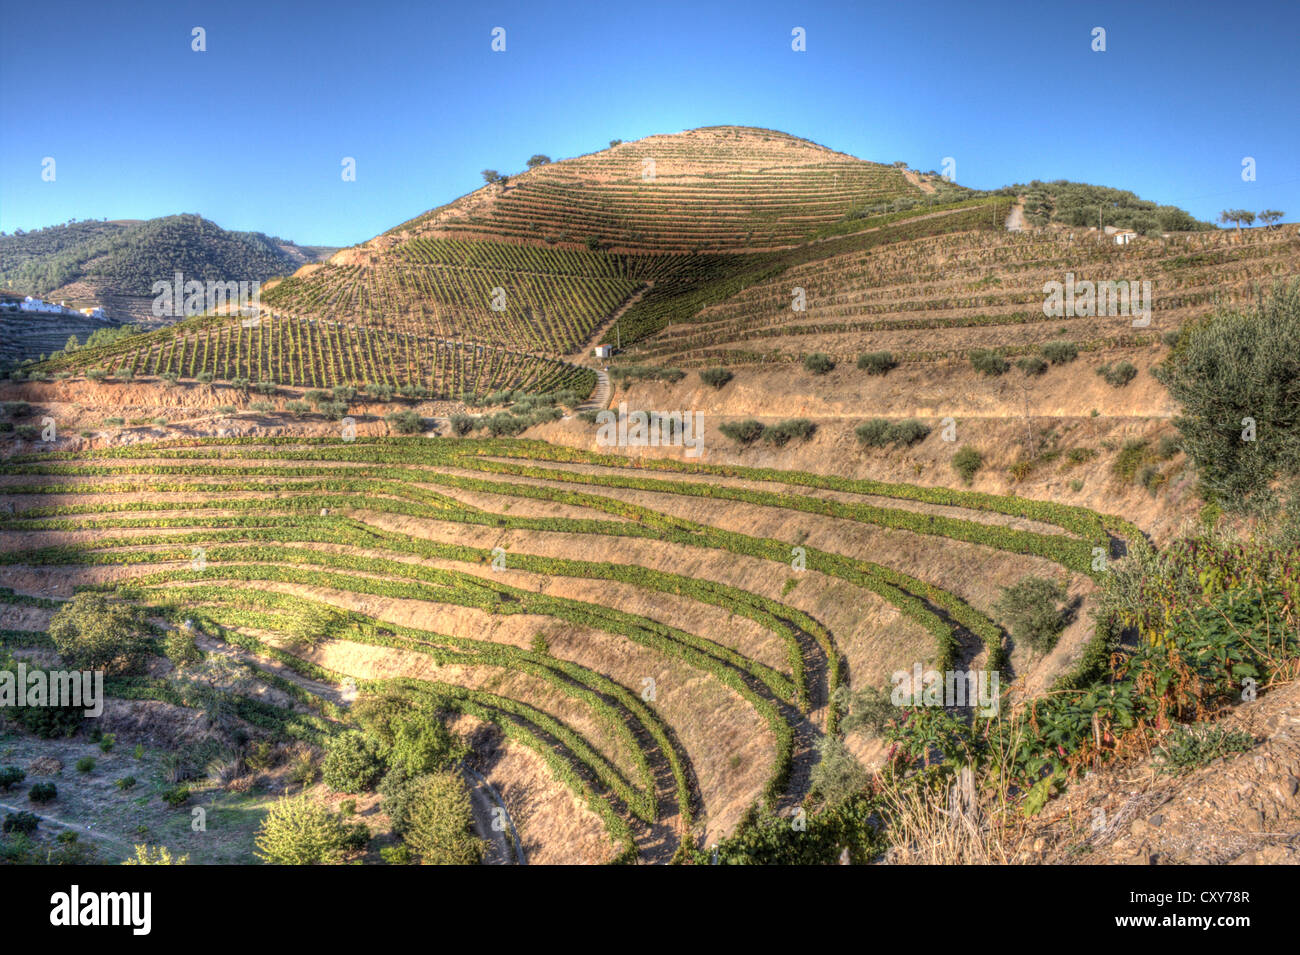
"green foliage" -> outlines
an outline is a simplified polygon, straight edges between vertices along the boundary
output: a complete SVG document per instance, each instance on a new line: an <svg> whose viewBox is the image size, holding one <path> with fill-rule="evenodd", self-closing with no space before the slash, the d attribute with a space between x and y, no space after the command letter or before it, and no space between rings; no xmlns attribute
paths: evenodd
<svg viewBox="0 0 1300 955"><path fill-rule="evenodd" d="M35 804L42 805L54 801L57 797L57 786L53 783L49 783L43 782L34 784L29 791L28 796L29 800Z"/></svg>
<svg viewBox="0 0 1300 955"><path fill-rule="evenodd" d="M163 642L164 654L176 669L180 670L195 665L203 659L203 653L198 647L195 635L192 630L177 628L168 631Z"/></svg>
<svg viewBox="0 0 1300 955"><path fill-rule="evenodd" d="M860 443L868 447L883 447L889 444L906 447L924 439L932 431L927 425L915 419L905 419L896 423L892 423L884 419L872 419L857 426L855 433Z"/></svg>
<svg viewBox="0 0 1300 955"><path fill-rule="evenodd" d="M1126 360L1114 364L1106 363L1096 368L1096 373L1113 387L1118 388L1123 387L1130 383L1138 374L1136 367Z"/></svg>
<svg viewBox="0 0 1300 955"><path fill-rule="evenodd" d="M187 786L179 785L164 790L159 796L170 808L177 808L185 804L189 799L191 795L191 791Z"/></svg>
<svg viewBox="0 0 1300 955"><path fill-rule="evenodd" d="M296 797L284 797L269 810L260 827L256 842L256 856L268 865L309 865L338 864L343 860L348 834L340 821L324 807L303 794Z"/></svg>
<svg viewBox="0 0 1300 955"><path fill-rule="evenodd" d="M828 373L834 369L835 363L831 358L823 353L816 352L806 355L803 361L803 366L806 370L815 375L823 375Z"/></svg>
<svg viewBox="0 0 1300 955"><path fill-rule="evenodd" d="M762 431L762 440L780 447L795 439L806 440L815 432L816 425L808 419L789 419L767 427Z"/></svg>
<svg viewBox="0 0 1300 955"><path fill-rule="evenodd" d="M979 451L969 446L964 446L956 452L952 459L952 466L965 484L971 484L974 476L983 465L983 458Z"/></svg>
<svg viewBox="0 0 1300 955"><path fill-rule="evenodd" d="M827 734L818 744L819 760L812 770L811 779L812 787L829 806L839 805L864 790L870 778L866 770L841 739Z"/></svg>
<svg viewBox="0 0 1300 955"><path fill-rule="evenodd" d="M132 674L142 668L151 646L147 637L147 625L139 612L127 604L109 600L102 593L82 592L63 605L51 618L48 631L63 662L71 669L102 670L108 675Z"/></svg>
<svg viewBox="0 0 1300 955"><path fill-rule="evenodd" d="M990 349L978 349L970 352L970 360L973 368L985 376L999 376L1007 372L1010 366L1008 361L1000 352Z"/></svg>
<svg viewBox="0 0 1300 955"><path fill-rule="evenodd" d="M1057 340L1045 343L1041 350L1043 357L1055 365L1067 364L1077 359L1078 353L1078 347L1074 342L1065 340Z"/></svg>
<svg viewBox="0 0 1300 955"><path fill-rule="evenodd" d="M741 444L749 444L763 436L766 427L758 420L750 418L739 421L726 422L718 426L718 430L726 437Z"/></svg>
<svg viewBox="0 0 1300 955"><path fill-rule="evenodd" d="M1300 343L1300 281L1276 286L1259 307L1242 311L1221 309L1203 321L1184 326L1182 339L1159 370L1158 377L1183 408L1175 423L1182 435L1182 447L1194 463L1203 486L1225 509L1238 512L1269 506L1275 495L1271 485L1278 478L1300 470ZM1247 426L1254 422L1254 441Z"/></svg>
<svg viewBox="0 0 1300 955"><path fill-rule="evenodd" d="M75 767L78 772L83 774L91 772L95 768L96 762L94 758L87 756L79 758L76 762Z"/></svg>
<svg viewBox="0 0 1300 955"><path fill-rule="evenodd" d="M1165 772L1172 773L1194 769L1206 765L1216 759L1236 753L1245 752L1254 747L1256 740L1250 733L1239 729L1230 729L1213 725L1191 725L1178 727L1160 742L1157 752L1157 758Z"/></svg>
<svg viewBox="0 0 1300 955"><path fill-rule="evenodd" d="M128 775L115 781L115 787L122 791L127 791L135 787L137 781L135 777Z"/></svg>
<svg viewBox="0 0 1300 955"><path fill-rule="evenodd" d="M857 369L866 371L871 375L885 375L898 364L890 351L879 351L860 355L857 361Z"/></svg>
<svg viewBox="0 0 1300 955"><path fill-rule="evenodd" d="M457 773L448 770L419 777L412 786L404 836L405 841L424 865L472 865L481 862L485 846L472 832L473 817L469 795L463 781Z"/></svg>
<svg viewBox="0 0 1300 955"><path fill-rule="evenodd" d="M352 707L352 716L367 738L374 742L376 752L389 768L404 773L409 778L441 769L454 764L464 757L468 750L464 743L451 733L436 715L413 706L410 701L397 696L366 695L359 699Z"/></svg>
<svg viewBox="0 0 1300 955"><path fill-rule="evenodd" d="M2 824L2 832L7 833L20 833L29 835L35 832L39 824L39 818L33 813L26 811L6 814Z"/></svg>
<svg viewBox="0 0 1300 955"><path fill-rule="evenodd" d="M15 786L23 782L26 777L25 772L17 767L11 765L9 766L0 767L0 791L7 792Z"/></svg>
<svg viewBox="0 0 1300 955"><path fill-rule="evenodd" d="M345 732L334 737L329 744L323 766L323 780L333 791L347 793L357 793L369 791L378 781L383 772L383 763L377 754L377 743L358 732Z"/></svg>
<svg viewBox="0 0 1300 955"><path fill-rule="evenodd" d="M1196 220L1182 209L1141 199L1131 192L1112 188L1059 180L1048 182L1037 181L1009 186L1007 191L1024 197L1025 216L1035 225L1054 223L1077 227L1097 227L1101 211L1101 225L1134 230L1144 235L1162 232L1210 230L1211 224Z"/></svg>
<svg viewBox="0 0 1300 955"><path fill-rule="evenodd" d="M415 434L421 432L424 426L422 417L415 410L391 411L385 418L389 425L399 434Z"/></svg>
<svg viewBox="0 0 1300 955"><path fill-rule="evenodd" d="M732 380L734 376L732 372L724 368L712 368L699 371L699 377L702 382L715 388L719 389Z"/></svg>
<svg viewBox="0 0 1300 955"><path fill-rule="evenodd" d="M1066 590L1057 582L1043 578L1029 576L1003 591L995 606L997 611L1007 623L1009 631L1017 644L1027 646L1040 653L1045 653L1052 649L1065 625L1065 617L1060 605L1066 598Z"/></svg>
<svg viewBox="0 0 1300 955"><path fill-rule="evenodd" d="M1047 369L1048 363L1045 359L1040 357L1031 355L1023 357L1017 360L1016 365L1026 376L1035 376L1043 374Z"/></svg>

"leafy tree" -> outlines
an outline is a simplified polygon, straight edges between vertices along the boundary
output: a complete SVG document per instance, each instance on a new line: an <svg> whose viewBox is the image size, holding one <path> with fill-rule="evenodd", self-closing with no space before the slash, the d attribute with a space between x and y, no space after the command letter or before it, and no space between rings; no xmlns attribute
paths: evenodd
<svg viewBox="0 0 1300 955"><path fill-rule="evenodd" d="M110 675L131 674L142 668L150 648L147 636L147 624L138 610L125 604L111 601L103 594L83 592L64 604L51 618L48 632L62 660L73 669L101 670Z"/></svg>
<svg viewBox="0 0 1300 955"><path fill-rule="evenodd" d="M953 456L952 465L965 484L971 484L975 474L983 464L983 458L979 451L968 446L964 446Z"/></svg>
<svg viewBox="0 0 1300 955"><path fill-rule="evenodd" d="M375 742L377 755L392 769L400 769L412 777L447 767L461 760L468 752L464 743L450 731L436 714L414 706L410 702L399 697L374 695L361 697L352 707L352 714L364 734Z"/></svg>
<svg viewBox="0 0 1300 955"><path fill-rule="evenodd" d="M609 147L613 148L621 144L622 144L623 140L619 139L613 139L609 141Z"/></svg>
<svg viewBox="0 0 1300 955"><path fill-rule="evenodd" d="M459 775L448 770L423 776L414 784L404 839L424 865L473 865L481 862L484 848L482 841L472 831L473 815L469 796Z"/></svg>
<svg viewBox="0 0 1300 955"><path fill-rule="evenodd" d="M269 865L319 865L337 864L342 861L347 834L341 822L323 806L304 795L284 797L270 809L262 822L255 842L256 848L255 855Z"/></svg>
<svg viewBox="0 0 1300 955"><path fill-rule="evenodd" d="M1268 505L1277 498L1270 486L1276 478L1300 472L1300 281L1277 285L1260 306L1242 311L1224 307L1202 320L1185 326L1178 343L1156 374L1183 409L1174 422L1182 434L1182 446L1197 468L1203 488L1225 509L1241 512Z"/></svg>
<svg viewBox="0 0 1300 955"><path fill-rule="evenodd" d="M1051 650L1065 625L1065 615L1059 605L1066 599L1066 591L1059 583L1043 578L1030 576L1003 591L994 608L1007 622L1009 631L1016 642L1043 653Z"/></svg>
<svg viewBox="0 0 1300 955"><path fill-rule="evenodd" d="M494 184L502 181L502 175L496 170L490 169L486 169L481 172L481 174L486 184Z"/></svg>
<svg viewBox="0 0 1300 955"><path fill-rule="evenodd" d="M1283 218L1284 212L1277 210L1267 209L1259 212L1259 220L1267 227L1271 229L1275 226L1275 224Z"/></svg>
<svg viewBox="0 0 1300 955"><path fill-rule="evenodd" d="M527 168L532 169L536 168L539 166L551 163L551 159L547 156L543 154L535 154L527 160Z"/></svg>
<svg viewBox="0 0 1300 955"><path fill-rule="evenodd" d="M699 371L699 377L702 382L715 388L720 389L734 377L732 372L723 368L712 368Z"/></svg>
<svg viewBox="0 0 1300 955"><path fill-rule="evenodd" d="M1255 214L1249 210L1237 209L1223 210L1220 215L1220 222L1225 224L1233 222L1236 226L1239 235L1242 229L1243 224L1249 226L1255 221Z"/></svg>

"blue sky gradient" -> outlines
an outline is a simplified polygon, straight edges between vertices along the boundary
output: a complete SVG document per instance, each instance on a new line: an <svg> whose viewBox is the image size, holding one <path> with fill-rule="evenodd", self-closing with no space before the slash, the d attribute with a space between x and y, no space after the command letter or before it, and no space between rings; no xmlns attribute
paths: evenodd
<svg viewBox="0 0 1300 955"><path fill-rule="evenodd" d="M610 141L723 123L773 127L867 159L938 170L945 156L954 157L958 182L982 189L1033 179L1065 178L1116 186L1213 220L1224 207L1277 208L1300 220L1299 2L1279 0L1240 5L1196 0L1178 2L802 3L576 3L298 2L153 0L129 3L0 0L0 229L35 228L77 218L141 218L195 211L227 228L258 230L308 244L354 244L480 186L481 168L518 172L533 152L563 158L604 148ZM207 53L191 51L192 27L207 29ZM506 53L489 49L494 26L507 28ZM1240 163L1249 155L1257 162L1257 181L1243 183ZM807 52L789 48L794 26L807 30ZM1090 49L1095 25L1107 29L1107 52ZM357 181L342 181L341 160L356 157ZM56 159L56 181L41 181L41 162Z"/></svg>

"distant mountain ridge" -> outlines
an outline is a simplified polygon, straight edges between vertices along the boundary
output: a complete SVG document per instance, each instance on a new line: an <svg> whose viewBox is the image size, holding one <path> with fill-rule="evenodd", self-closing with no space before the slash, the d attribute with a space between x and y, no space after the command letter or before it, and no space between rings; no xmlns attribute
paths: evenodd
<svg viewBox="0 0 1300 955"><path fill-rule="evenodd" d="M301 266L327 257L335 251L333 247L302 246L258 232L229 231L198 215L182 214L146 220L89 221L73 222L24 233L0 236L0 284L10 291L53 298L90 297L105 305L120 296L150 296L154 282L168 280L179 269L190 280L264 282L272 277L290 274ZM71 286L67 296L58 292Z"/></svg>

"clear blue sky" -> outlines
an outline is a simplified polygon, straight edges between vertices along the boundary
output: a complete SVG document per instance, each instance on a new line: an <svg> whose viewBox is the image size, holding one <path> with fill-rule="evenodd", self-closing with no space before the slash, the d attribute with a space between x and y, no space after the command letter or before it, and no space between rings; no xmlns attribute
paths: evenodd
<svg viewBox="0 0 1300 955"><path fill-rule="evenodd" d="M1224 207L1277 208L1300 220L1300 4L1294 0L1071 3L1066 0L971 2L701 2L496 3L129 0L0 0L0 229L33 228L77 218L141 218L196 211L227 228L260 230L307 244L353 244L479 186L485 166L513 173L536 151L559 159L605 147L607 142L719 123L777 128L867 159L938 170L944 156L954 157L958 182L982 189L1030 179L1066 178L1118 186L1212 219ZM207 53L190 51L193 26L207 29ZM1257 181L1242 182L1240 162L1248 155L1257 161ZM506 53L489 49L494 26L506 27ZM807 52L789 48L795 25L807 30ZM341 181L344 156L357 159L357 181ZM1090 50L1095 26L1106 28L1107 52ZM56 159L56 182L41 181L42 158Z"/></svg>

